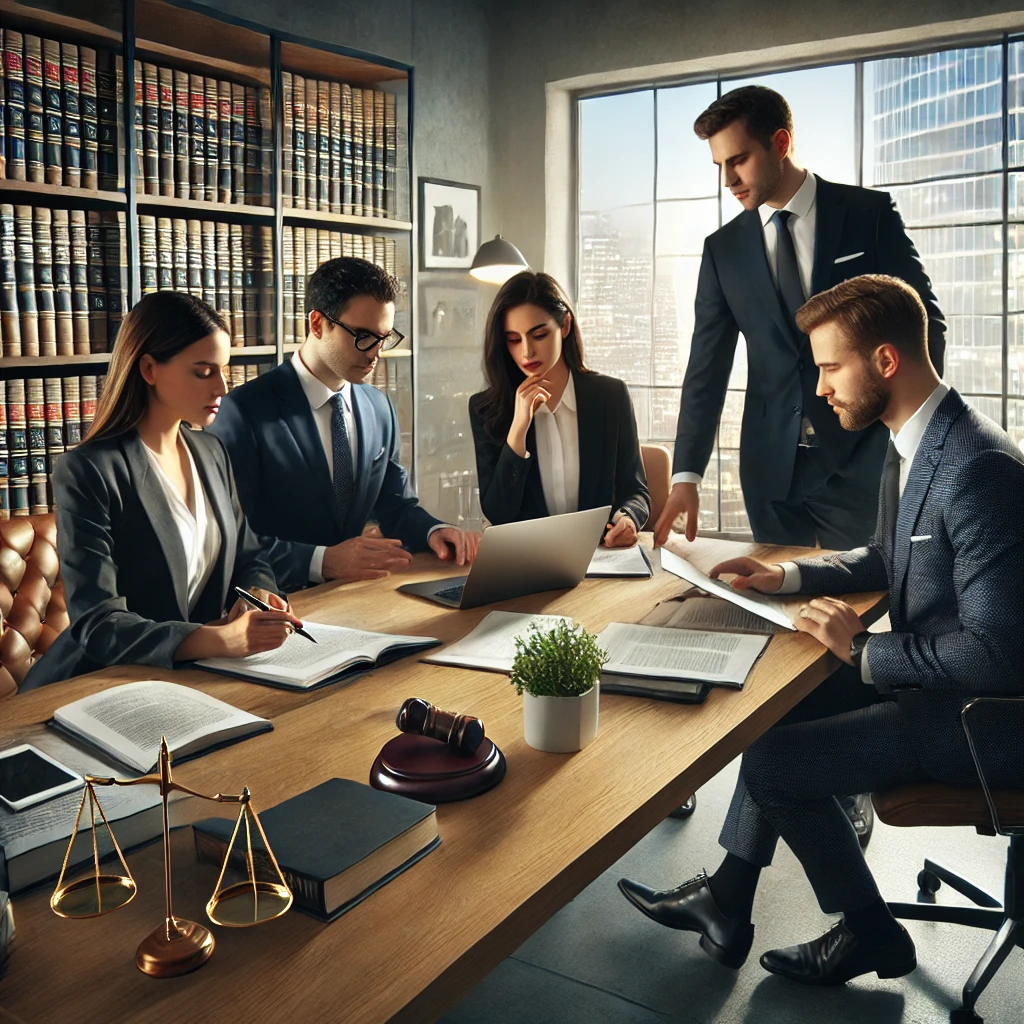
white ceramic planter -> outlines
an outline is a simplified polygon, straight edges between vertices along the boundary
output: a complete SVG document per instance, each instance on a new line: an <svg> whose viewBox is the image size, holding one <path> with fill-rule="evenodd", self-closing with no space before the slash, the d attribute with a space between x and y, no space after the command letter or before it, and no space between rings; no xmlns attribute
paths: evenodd
<svg viewBox="0 0 1024 1024"><path fill-rule="evenodd" d="M533 748L549 752L572 752L580 750L596 737L598 729L599 701L599 686L595 685L583 695L571 697L536 697L524 692L524 730L526 742Z"/></svg>

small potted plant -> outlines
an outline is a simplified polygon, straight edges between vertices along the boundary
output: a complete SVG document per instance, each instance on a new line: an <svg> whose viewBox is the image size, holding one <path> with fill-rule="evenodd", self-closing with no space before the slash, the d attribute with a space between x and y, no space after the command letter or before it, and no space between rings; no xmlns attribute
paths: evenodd
<svg viewBox="0 0 1024 1024"><path fill-rule="evenodd" d="M577 625L563 621L547 632L534 626L528 636L515 638L516 654L509 680L524 697L524 729L526 742L536 749L552 752L571 752L580 750L596 737L598 726L600 672L608 656L598 645L595 637Z"/></svg>

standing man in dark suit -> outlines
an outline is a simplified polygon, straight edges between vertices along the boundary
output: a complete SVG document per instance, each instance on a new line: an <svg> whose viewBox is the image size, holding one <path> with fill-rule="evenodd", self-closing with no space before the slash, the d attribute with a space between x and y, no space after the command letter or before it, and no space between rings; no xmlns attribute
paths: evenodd
<svg viewBox="0 0 1024 1024"><path fill-rule="evenodd" d="M747 749L720 841L729 853L713 877L702 873L676 889L657 892L624 878L619 886L632 904L660 924L701 933L701 947L715 960L738 969L752 946L751 908L760 871L770 863L779 835L798 856L824 913L843 913L843 919L819 939L762 955L765 969L809 984L838 984L864 973L897 978L916 967L914 944L883 902L836 794L929 782L976 787L977 775L959 715L964 704L975 696L1024 694L1020 667L1024 654L1024 588L1024 523L1018 500L1024 489L1024 457L1016 443L941 381L926 351L927 311L912 287L890 276L869 275L849 280L808 301L796 320L809 335L820 377L817 392L832 407L842 428L857 433L878 419L891 433L878 500L878 525L870 544L854 550L775 566L737 558L712 571L737 573L733 587L771 593L830 594L888 589L892 632L868 634L853 609L831 596L807 600L795 625L823 643L882 698L862 709L808 716L803 704ZM1004 715L985 730L984 771L992 789L1024 787L1024 730ZM835 674L820 687L842 707L841 677Z"/></svg>
<svg viewBox="0 0 1024 1024"><path fill-rule="evenodd" d="M783 96L760 85L730 91L710 106L695 122L695 134L709 141L713 161L721 168L723 182L746 211L706 239L698 281L695 324L682 392L674 454L671 495L655 527L655 543L663 544L677 516L685 515L687 539L696 536L699 504L698 488L712 452L739 333L746 339L748 374L740 446L740 478L753 536L758 542L846 549L867 543L875 524L875 501L888 437L880 422L854 432L843 432L824 399L815 395L817 375L807 339L794 322L795 311L811 296L858 274L885 273L906 280L926 305L931 362L942 373L945 327L931 285L891 198L885 193L828 182L802 167L795 157L792 114Z"/></svg>
<svg viewBox="0 0 1024 1024"><path fill-rule="evenodd" d="M323 263L309 279L306 290L308 318L306 341L289 361L226 395L213 428L230 453L242 506L251 525L263 543L279 584L289 591L326 580L377 579L407 566L412 552L431 549L441 558L464 566L474 559L478 538L440 522L421 507L399 458L401 440L395 411L387 396L363 381L371 374L380 352L399 344L404 337L393 329L398 282L381 268L362 259L340 258ZM365 528L372 517L380 527Z"/></svg>

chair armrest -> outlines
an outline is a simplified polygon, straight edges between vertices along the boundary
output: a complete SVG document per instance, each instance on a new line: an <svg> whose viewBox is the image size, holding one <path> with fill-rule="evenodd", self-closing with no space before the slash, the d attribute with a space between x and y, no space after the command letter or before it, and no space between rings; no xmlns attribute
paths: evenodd
<svg viewBox="0 0 1024 1024"><path fill-rule="evenodd" d="M968 720L969 713L977 706L985 704L1017 704L1024 705L1024 695L1013 697L978 697L966 702L961 711L961 721L978 778L988 806L995 834L1006 836L1024 834L1024 827L1010 827L1005 830L1001 826L993 797L979 758L975 741Z"/></svg>

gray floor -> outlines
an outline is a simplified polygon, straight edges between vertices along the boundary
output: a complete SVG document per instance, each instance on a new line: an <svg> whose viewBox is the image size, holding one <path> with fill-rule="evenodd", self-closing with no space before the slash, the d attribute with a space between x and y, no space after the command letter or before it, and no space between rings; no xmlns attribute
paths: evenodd
<svg viewBox="0 0 1024 1024"><path fill-rule="evenodd" d="M793 855L781 845L774 867L764 873L754 910L756 929L753 953L738 973L720 967L701 953L695 935L663 929L628 906L616 889L617 879L626 875L657 886L677 884L704 866L712 871L723 856L716 839L735 777L735 763L700 791L697 814L687 822L665 821L484 979L443 1021L447 1024L652 1024L657 1021L789 1024L793 1022L942 1024L958 1001L961 988L992 934L954 926L907 922L918 950L918 971L903 980L879 981L872 974L839 989L810 990L765 973L756 960L762 950L814 938L828 926ZM966 829L894 829L878 823L867 856L886 898L913 900L917 871L925 854L961 872L1001 897L1006 839L981 837ZM1024 951L1017 949L1010 956L977 1007L989 1024L1019 1024L1024 1018ZM966 902L944 887L938 900Z"/></svg>

